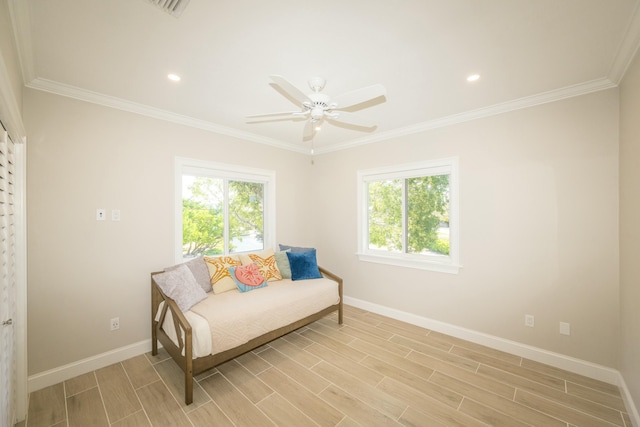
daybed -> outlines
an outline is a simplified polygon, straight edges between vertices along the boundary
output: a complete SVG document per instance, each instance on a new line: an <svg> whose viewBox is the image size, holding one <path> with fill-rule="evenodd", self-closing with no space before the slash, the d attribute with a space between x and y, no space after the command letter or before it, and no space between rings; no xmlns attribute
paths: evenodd
<svg viewBox="0 0 640 427"><path fill-rule="evenodd" d="M191 404L193 400L193 376L205 371L321 318L338 310L338 324L343 322L342 279L316 264L315 249L294 248L286 251L276 252L269 250L258 253L221 257L200 257L186 263L167 268L162 272L151 273L152 355L158 354L158 340L185 373L185 404Z"/></svg>

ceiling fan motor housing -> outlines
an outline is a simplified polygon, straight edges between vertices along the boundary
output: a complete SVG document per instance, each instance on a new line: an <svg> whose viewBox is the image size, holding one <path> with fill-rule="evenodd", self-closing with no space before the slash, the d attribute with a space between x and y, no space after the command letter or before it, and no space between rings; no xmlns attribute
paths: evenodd
<svg viewBox="0 0 640 427"><path fill-rule="evenodd" d="M323 118L326 110L333 108L330 104L330 98L328 95L319 93L313 93L308 96L311 101L312 101L312 105L310 106L311 116L314 120L319 120Z"/></svg>

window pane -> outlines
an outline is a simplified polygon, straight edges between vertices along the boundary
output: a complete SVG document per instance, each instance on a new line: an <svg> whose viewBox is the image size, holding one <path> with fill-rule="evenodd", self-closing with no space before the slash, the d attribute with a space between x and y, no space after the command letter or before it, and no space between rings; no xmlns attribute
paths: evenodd
<svg viewBox="0 0 640 427"><path fill-rule="evenodd" d="M229 252L241 252L259 250L264 249L264 229L263 225L264 219L264 184L238 181L229 181Z"/></svg>
<svg viewBox="0 0 640 427"><path fill-rule="evenodd" d="M223 183L221 179L183 175L182 182L183 257L187 258L202 255L222 254L224 250L224 204Z"/></svg>
<svg viewBox="0 0 640 427"><path fill-rule="evenodd" d="M456 274L460 272L459 186L458 157L451 157L358 171L358 204L358 258L363 261Z"/></svg>
<svg viewBox="0 0 640 427"><path fill-rule="evenodd" d="M449 255L450 244L449 239L449 175L434 175L407 179L407 252L411 253L435 255Z"/></svg>
<svg viewBox="0 0 640 427"><path fill-rule="evenodd" d="M368 221L369 249L385 250L391 252L402 252L402 180L382 180L368 183Z"/></svg>

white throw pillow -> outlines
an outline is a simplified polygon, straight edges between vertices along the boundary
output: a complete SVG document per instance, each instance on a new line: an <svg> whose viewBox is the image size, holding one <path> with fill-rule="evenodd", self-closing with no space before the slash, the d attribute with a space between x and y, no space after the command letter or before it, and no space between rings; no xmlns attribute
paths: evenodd
<svg viewBox="0 0 640 427"><path fill-rule="evenodd" d="M186 265L183 264L169 271L154 275L154 279L165 295L174 300L182 312L189 310L194 305L207 297L207 294L197 282L192 272Z"/></svg>

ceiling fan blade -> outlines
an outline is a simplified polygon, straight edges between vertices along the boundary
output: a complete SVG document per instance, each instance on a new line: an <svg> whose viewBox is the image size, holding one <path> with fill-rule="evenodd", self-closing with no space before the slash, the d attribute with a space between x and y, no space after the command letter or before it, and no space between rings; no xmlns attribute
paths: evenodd
<svg viewBox="0 0 640 427"><path fill-rule="evenodd" d="M278 75L271 75L270 77L274 82L278 86L284 91L286 95L295 100L301 105L306 102L307 103L312 103L308 96L306 95L287 80L283 77Z"/></svg>
<svg viewBox="0 0 640 427"><path fill-rule="evenodd" d="M314 135L314 130L315 124L313 120L308 120L305 125L304 127L303 134L303 141L307 141L312 139Z"/></svg>
<svg viewBox="0 0 640 427"><path fill-rule="evenodd" d="M359 127L369 128L373 128L377 126L375 122L353 113L345 111L333 111L330 117L328 114L326 119L337 122L351 125Z"/></svg>
<svg viewBox="0 0 640 427"><path fill-rule="evenodd" d="M255 115L245 116L245 117L249 123L271 121L293 120L300 119L304 119L309 113L309 111L293 111L291 112L282 112L261 114Z"/></svg>
<svg viewBox="0 0 640 427"><path fill-rule="evenodd" d="M267 118L276 116L280 116L293 115L297 113L299 113L299 111L293 111L289 112L284 112L268 113L264 114L250 115L244 117L248 119L259 118Z"/></svg>
<svg viewBox="0 0 640 427"><path fill-rule="evenodd" d="M382 96L386 96L386 88L381 84L377 84L348 92L333 99L332 102L337 105L336 109L342 109L368 101Z"/></svg>

